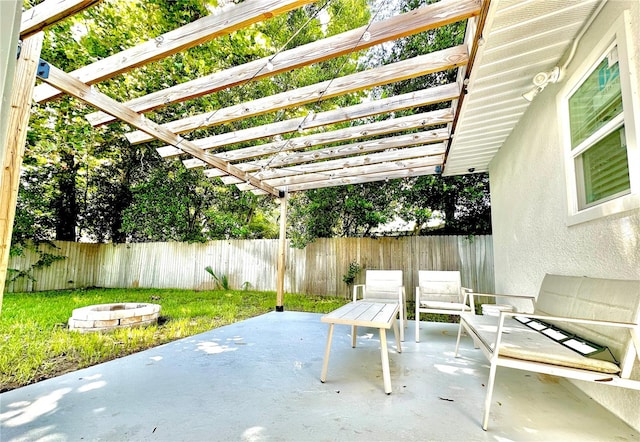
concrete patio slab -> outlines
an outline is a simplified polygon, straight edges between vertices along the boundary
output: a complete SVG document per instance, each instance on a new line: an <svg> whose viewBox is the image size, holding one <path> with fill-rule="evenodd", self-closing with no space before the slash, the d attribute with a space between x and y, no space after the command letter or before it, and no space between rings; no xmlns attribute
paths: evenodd
<svg viewBox="0 0 640 442"><path fill-rule="evenodd" d="M569 383L556 378L507 369L499 370L488 432L481 430L481 419L488 368L479 350L474 349L470 339L464 339L460 358L453 358L457 324L422 323L420 344L407 339L400 354L396 353L393 339L389 339L392 395L384 394L377 330L358 328L358 348L350 348L350 327L336 325L326 384L319 381L328 328L316 313L274 312L96 366L0 394L0 441L89 441L93 440L116 441L263 441L396 441L400 440L487 441L639 441L638 433ZM413 337L413 323L406 334Z"/></svg>

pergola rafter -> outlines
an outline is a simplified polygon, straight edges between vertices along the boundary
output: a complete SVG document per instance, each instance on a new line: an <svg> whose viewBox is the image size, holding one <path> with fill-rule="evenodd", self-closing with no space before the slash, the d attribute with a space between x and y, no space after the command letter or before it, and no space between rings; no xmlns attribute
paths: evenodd
<svg viewBox="0 0 640 442"><path fill-rule="evenodd" d="M347 168L354 164L374 162L377 155L365 155L369 153L392 149L389 155L404 159L405 152L401 148L447 140L449 135L447 129L423 130L430 126L448 124L454 119L451 108L393 119L392 124L386 121L351 127L330 132L321 132L312 135L241 149L234 150L214 155L226 161L235 161L250 160L246 162L233 164L244 172L252 172L305 163L309 163L302 167L293 168L301 174L323 170L327 165L327 159L347 157L340 167ZM415 129L424 129L420 132L378 139L367 142L344 144L332 148L308 150L310 148L328 144L339 143ZM183 160L187 167L203 167L207 165L202 161L195 159ZM217 176L222 177L228 175L221 171L211 170L209 177ZM234 184L239 182L231 177L222 180L226 184ZM253 175L260 179L265 179L265 174L257 173ZM259 156L260 160L251 160Z"/></svg>
<svg viewBox="0 0 640 442"><path fill-rule="evenodd" d="M260 182L255 178L224 161L200 150L189 141L135 112L122 104L99 92L77 79L53 66L49 66L49 74L39 77L48 84L95 107L111 114L123 121L151 135L155 138L171 144L185 152L221 170L225 170L228 174L238 177L255 187L275 196L280 196L281 192L269 185Z"/></svg>
<svg viewBox="0 0 640 442"><path fill-rule="evenodd" d="M315 189L348 185L367 183L371 182L386 181L393 179L408 178L435 174L438 166L428 166L412 168L400 167L382 172L372 173L355 177L351 176L336 178L323 176L320 180L308 183L298 184L294 184L286 187L288 192L296 192ZM238 188L243 191L250 191L257 195L267 195L264 191L256 188L250 184L237 184Z"/></svg>
<svg viewBox="0 0 640 442"><path fill-rule="evenodd" d="M438 129L431 131L425 131L391 137L386 137L368 141L344 144L337 146L320 149L302 151L298 152L291 149L281 151L271 156L257 160L251 160L234 164L239 168L247 172L252 172L266 169L306 163L312 163L336 158L353 157L366 161L368 153L377 152L389 149L397 149L420 144L428 145L448 139L448 133L446 129ZM195 158L182 161L187 168L203 167L207 165ZM220 177L226 175L222 171L210 169L204 172L210 177Z"/></svg>
<svg viewBox="0 0 640 442"><path fill-rule="evenodd" d="M136 111L145 112L179 102L209 94L249 81L269 77L353 52L369 48L379 44L422 32L454 22L466 19L478 13L480 0L448 0L392 17L386 20L355 29L256 60L158 91L126 102L127 106ZM90 123L95 126L113 121L113 117L101 112L86 115ZM370 39L361 38L366 31Z"/></svg>
<svg viewBox="0 0 640 442"><path fill-rule="evenodd" d="M446 124L452 122L453 116L451 109L440 110L397 118L390 122L386 121L350 127L329 132L319 132L315 134L286 140L281 140L265 144L220 153L215 156L228 161L237 161L270 155L275 155L328 144L349 141L415 129L423 129L430 126Z"/></svg>
<svg viewBox="0 0 640 442"><path fill-rule="evenodd" d="M466 45L461 45L399 62L322 82L308 86L242 103L166 123L163 126L177 134L228 123L277 111L320 101L384 85L462 66L468 61L468 51ZM125 135L132 145L150 141L154 138L140 130ZM305 129L303 121L301 129Z"/></svg>
<svg viewBox="0 0 640 442"><path fill-rule="evenodd" d="M383 114L390 114L410 108L416 108L452 100L459 96L460 89L456 83L444 85L409 93L360 104L317 113L303 117L289 119L278 122L225 133L218 135L193 140L196 145L204 150L217 149L229 145L296 132L304 121L304 130L311 129L352 120L356 120ZM181 152L171 146L165 146L157 149L158 154L165 158L180 156ZM398 125L398 120L380 122L381 125ZM365 130L361 124L357 130Z"/></svg>
<svg viewBox="0 0 640 442"><path fill-rule="evenodd" d="M375 165L377 170L381 164L392 169L398 166L402 166L410 164L404 160L425 158L444 154L444 147L440 142L435 148L430 145L423 145L418 147L396 150L389 150L365 156L358 156L345 159L328 160L323 162L284 167L275 169L271 168L264 169L254 175L261 180L275 186L286 186L295 182L310 182L327 177L334 177L338 171L344 176L357 176L371 172L363 167ZM226 176L220 179L226 184L238 184L243 182L234 177Z"/></svg>
<svg viewBox="0 0 640 442"><path fill-rule="evenodd" d="M430 147L442 146L442 143L436 144L430 144L444 141L448 139L448 133L446 129L439 129L434 131L383 138L365 142L348 144L305 152L289 152L263 160L235 164L242 170L253 171L304 163L321 164L321 160L347 157L352 158L362 158L366 160L366 156L355 156L359 153L365 153L378 152L390 149L397 149L423 144ZM204 172L209 178L226 176L218 169L209 169ZM399 151L395 150L396 154L400 155Z"/></svg>
<svg viewBox="0 0 640 442"><path fill-rule="evenodd" d="M20 30L20 38L23 40L62 20L95 4L103 0L58 0L55 2L43 2L24 12L22 16Z"/></svg>
<svg viewBox="0 0 640 442"><path fill-rule="evenodd" d="M89 85L97 83L151 62L180 52L258 22L290 11L313 2L315 0L255 0L244 2L229 11L224 11L219 14L207 16L141 44L125 50L73 71L70 75ZM34 92L34 101L41 102L59 96L61 92L50 85L39 85ZM48 9L58 9L54 5L58 0L48 0L41 4L44 11ZM69 8L66 15L70 15L73 11ZM58 19L65 18L59 14ZM25 17L29 14L27 10ZM68 2L72 0L62 0Z"/></svg>

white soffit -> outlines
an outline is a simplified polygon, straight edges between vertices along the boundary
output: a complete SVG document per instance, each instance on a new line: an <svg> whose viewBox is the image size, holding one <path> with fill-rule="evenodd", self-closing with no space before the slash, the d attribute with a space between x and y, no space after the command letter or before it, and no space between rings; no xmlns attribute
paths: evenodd
<svg viewBox="0 0 640 442"><path fill-rule="evenodd" d="M451 145L444 170L445 175L467 174L470 168L478 172L487 171L490 162L527 109L529 104L521 95L533 88L532 77L540 71L549 71L564 60L563 56L569 53L574 40L603 0L492 0L483 34L484 44L479 48Z"/></svg>

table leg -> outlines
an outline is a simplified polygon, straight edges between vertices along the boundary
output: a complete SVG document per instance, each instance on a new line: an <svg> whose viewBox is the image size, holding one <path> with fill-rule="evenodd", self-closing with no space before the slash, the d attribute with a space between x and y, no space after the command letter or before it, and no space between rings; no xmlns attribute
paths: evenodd
<svg viewBox="0 0 640 442"><path fill-rule="evenodd" d="M390 394L392 390L390 378L390 374L388 353L386 335L386 331L384 328L380 328L381 357L382 365L384 386L384 390L386 394Z"/></svg>
<svg viewBox="0 0 640 442"><path fill-rule="evenodd" d="M326 347L321 376L320 380L323 384L326 380L326 374L327 374L329 358L332 340L332 337L334 325L335 324L331 323L329 325L329 329Z"/></svg>
<svg viewBox="0 0 640 442"><path fill-rule="evenodd" d="M394 321L393 328L395 340L396 340L397 352L400 353L402 352L401 344L401 340L402 338L399 339L398 334L398 322L396 321Z"/></svg>
<svg viewBox="0 0 640 442"><path fill-rule="evenodd" d="M352 326L352 348L354 348L356 347L357 331L357 326Z"/></svg>

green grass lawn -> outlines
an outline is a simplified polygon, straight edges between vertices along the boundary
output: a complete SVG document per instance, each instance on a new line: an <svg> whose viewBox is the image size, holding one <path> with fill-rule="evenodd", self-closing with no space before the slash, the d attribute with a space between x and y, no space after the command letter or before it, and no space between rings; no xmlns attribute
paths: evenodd
<svg viewBox="0 0 640 442"><path fill-rule="evenodd" d="M86 289L28 293L5 293L0 320L0 392L5 391L120 357L172 341L275 310L276 296L274 292L236 291L203 291L164 289ZM122 302L150 302L162 305L161 316L157 325L140 328L119 329L105 333L83 333L68 331L67 323L73 309L90 305ZM286 294L284 301L285 310L324 313L335 309L348 301L342 298Z"/></svg>

